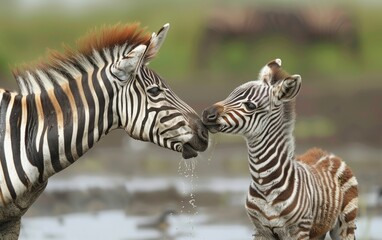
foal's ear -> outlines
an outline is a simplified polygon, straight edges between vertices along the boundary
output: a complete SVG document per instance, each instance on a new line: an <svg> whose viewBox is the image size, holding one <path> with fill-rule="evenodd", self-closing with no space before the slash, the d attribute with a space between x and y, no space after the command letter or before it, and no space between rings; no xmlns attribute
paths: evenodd
<svg viewBox="0 0 382 240"><path fill-rule="evenodd" d="M128 53L124 58L118 61L114 64L113 65L111 69L112 73L119 79L124 81L129 79L132 76L136 75L138 69L141 67L147 46L143 44L141 44L136 47L129 52Z"/></svg>
<svg viewBox="0 0 382 240"><path fill-rule="evenodd" d="M279 58L277 58L267 63L260 71L258 77L258 79L265 82L269 84L271 84L272 80L274 76L277 71L280 71L282 63L281 59Z"/></svg>
<svg viewBox="0 0 382 240"><path fill-rule="evenodd" d="M276 99L283 102L287 102L292 100L296 97L300 90L302 82L301 76L296 74L286 78L278 83L277 84L274 89L274 95Z"/></svg>

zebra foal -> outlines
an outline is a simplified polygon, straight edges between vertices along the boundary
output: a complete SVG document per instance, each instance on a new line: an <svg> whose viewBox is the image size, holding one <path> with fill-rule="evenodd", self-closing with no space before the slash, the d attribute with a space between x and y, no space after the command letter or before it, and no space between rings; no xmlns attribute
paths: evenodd
<svg viewBox="0 0 382 240"><path fill-rule="evenodd" d="M176 96L163 79L146 66L158 52L167 34L169 24L164 25L158 32L151 35L146 33L136 25L117 25L92 33L79 44L79 50L70 50L64 54L52 53L50 61L36 66L13 71L21 93L0 90L0 239L18 239L21 217L38 197L45 188L49 177L69 166L84 154L104 136L114 129L123 129L133 138L154 143L162 147L182 153L183 158L191 158L197 156L198 152L206 150L208 143L208 132L193 109Z"/></svg>
<svg viewBox="0 0 382 240"><path fill-rule="evenodd" d="M358 196L357 181L349 167L340 158L319 149L311 149L301 156L295 156L295 149L293 131L295 118L294 101L301 87L301 77L297 75L290 75L281 69L281 59L275 59L262 68L259 75L259 80L248 82L238 87L224 100L204 110L203 115L203 121L211 133L219 132L242 135L246 138L250 173L252 178L246 202L247 214L253 223L255 230L254 239L324 239L328 231L332 239L346 240L355 239L355 221L358 209Z"/></svg>

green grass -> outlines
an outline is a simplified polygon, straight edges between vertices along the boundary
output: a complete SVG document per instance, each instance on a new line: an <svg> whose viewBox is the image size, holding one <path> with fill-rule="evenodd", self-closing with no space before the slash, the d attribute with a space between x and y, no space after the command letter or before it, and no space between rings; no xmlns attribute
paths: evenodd
<svg viewBox="0 0 382 240"><path fill-rule="evenodd" d="M336 128L335 124L328 119L325 118L320 116L314 116L316 117L311 117L299 118L297 122L296 121L295 132L295 136L298 138L302 139L314 137L319 138L326 138L331 137L336 135Z"/></svg>
<svg viewBox="0 0 382 240"><path fill-rule="evenodd" d="M141 22L143 26L148 26L149 31L157 31L164 23L171 22L171 29L158 57L150 65L161 75L174 81L185 81L195 76L197 82L201 83L206 80L219 83L229 81L233 78L250 79L256 78L259 69L268 61L276 57L281 57L284 63L285 68L294 73L300 73L305 78L311 78L320 79L320 83L331 82L333 78L340 84L345 83L355 87L364 86L366 78L369 85L381 85L379 79L364 76L377 76L380 66L380 54L382 50L382 33L380 29L382 18L379 8L360 6L355 6L354 10L361 39L361 53L360 58L356 59L345 50L333 44L325 43L318 43L308 47L300 46L282 36L277 35L264 37L251 44L238 40L219 46L217 52L210 56L207 71L200 72L195 66L196 50L207 15L215 6L214 2L164 0L166 1L115 1L115 6L96 10L90 10L85 13L64 15L57 10L53 11L46 9L42 12L31 14L11 11L4 11L5 7L0 6L0 40L0 75L10 76L9 68L13 66L34 61L44 56L47 48L62 50L62 42L74 47L76 40L90 29L99 26L113 24L119 22ZM247 2L246 1L235 3L236 7Z"/></svg>

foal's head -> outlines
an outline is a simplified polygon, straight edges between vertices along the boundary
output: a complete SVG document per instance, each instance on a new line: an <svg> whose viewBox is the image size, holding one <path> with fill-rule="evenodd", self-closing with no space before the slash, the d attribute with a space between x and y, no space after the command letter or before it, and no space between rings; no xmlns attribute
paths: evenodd
<svg viewBox="0 0 382 240"><path fill-rule="evenodd" d="M281 69L281 60L277 59L270 62L261 69L258 80L248 82L238 87L225 99L205 109L203 113L203 121L211 133L219 132L243 135L247 138L253 138L258 136L268 128L270 124L281 124L276 120L280 119L288 121L293 121L294 116L293 112L293 101L300 89L301 85L301 79L300 75L290 75Z"/></svg>

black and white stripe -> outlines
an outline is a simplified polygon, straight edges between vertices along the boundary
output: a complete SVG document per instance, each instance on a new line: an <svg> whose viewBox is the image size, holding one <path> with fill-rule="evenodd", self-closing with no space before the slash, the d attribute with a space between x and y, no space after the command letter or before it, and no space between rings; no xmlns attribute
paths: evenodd
<svg viewBox="0 0 382 240"><path fill-rule="evenodd" d="M294 108L294 99L298 93L301 86L301 78L298 74L291 76L280 69L281 60L277 59L264 67L260 73L260 80L249 82L238 87L224 100L205 110L203 114L203 121L211 132L218 132L242 135L247 140L249 168L252 179L248 192L246 204L247 212L255 227L255 239L324 239L327 232L331 233L332 239L354 239L355 223L358 207L358 197L357 182L350 169L342 160L335 156L318 149L312 149L300 157L295 157L295 147L293 133L295 115ZM276 63L280 66L271 68Z"/></svg>
<svg viewBox="0 0 382 240"><path fill-rule="evenodd" d="M79 53L65 59L57 58L55 63L35 69L17 73L16 77L21 93L0 90L0 238L17 239L20 218L43 190L49 177L72 164L104 136L112 130L121 128L134 138L145 141L149 141L166 148L183 153L183 157L188 158L196 156L198 151L203 151L207 148L208 133L194 110L176 96L164 81L154 72L146 67L149 59L148 54L155 55L164 39L169 26L167 23L157 34L153 34L149 42L127 42L125 45L93 50L89 55Z"/></svg>

